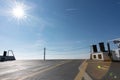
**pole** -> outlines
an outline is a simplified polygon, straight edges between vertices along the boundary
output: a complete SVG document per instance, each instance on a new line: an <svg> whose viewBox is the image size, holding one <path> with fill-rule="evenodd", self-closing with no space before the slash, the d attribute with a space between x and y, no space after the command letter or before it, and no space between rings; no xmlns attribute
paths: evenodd
<svg viewBox="0 0 120 80"><path fill-rule="evenodd" d="M46 48L44 48L44 62L46 58L45 59L46 55Z"/></svg>
<svg viewBox="0 0 120 80"><path fill-rule="evenodd" d="M111 56L111 53L110 46L109 42L107 42L108 52L108 56L112 57Z"/></svg>

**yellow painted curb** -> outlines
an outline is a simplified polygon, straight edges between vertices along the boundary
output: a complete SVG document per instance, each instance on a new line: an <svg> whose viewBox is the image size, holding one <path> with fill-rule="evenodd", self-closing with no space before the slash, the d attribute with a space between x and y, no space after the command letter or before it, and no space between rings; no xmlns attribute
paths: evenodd
<svg viewBox="0 0 120 80"><path fill-rule="evenodd" d="M77 75L74 80L82 80L83 77L85 73L85 71L87 67L88 63L87 64L86 59L81 65L79 68L80 71Z"/></svg>

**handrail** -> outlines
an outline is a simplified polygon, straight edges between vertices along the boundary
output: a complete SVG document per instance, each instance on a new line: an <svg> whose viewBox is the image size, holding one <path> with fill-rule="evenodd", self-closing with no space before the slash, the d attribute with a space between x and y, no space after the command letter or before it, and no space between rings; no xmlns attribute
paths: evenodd
<svg viewBox="0 0 120 80"><path fill-rule="evenodd" d="M8 55L9 57L9 52L11 52L14 57L13 51L12 50L8 50Z"/></svg>

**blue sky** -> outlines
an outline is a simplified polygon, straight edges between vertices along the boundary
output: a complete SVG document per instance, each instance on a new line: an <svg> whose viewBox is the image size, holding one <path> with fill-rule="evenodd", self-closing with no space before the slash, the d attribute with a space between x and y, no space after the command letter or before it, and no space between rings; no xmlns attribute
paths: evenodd
<svg viewBox="0 0 120 80"><path fill-rule="evenodd" d="M120 1L118 0L0 0L0 53L4 52L2 51L12 49L17 59L42 59L43 57L43 48L46 47L47 51L46 51L47 56L46 57L50 59L61 58L59 59L68 58L73 58L77 59L82 58L89 58L90 44L95 44L102 41L105 41L113 39L118 38L120 37L120 6ZM15 2L24 4L25 5L25 9L26 17L23 19L16 20L9 12L14 8Z"/></svg>

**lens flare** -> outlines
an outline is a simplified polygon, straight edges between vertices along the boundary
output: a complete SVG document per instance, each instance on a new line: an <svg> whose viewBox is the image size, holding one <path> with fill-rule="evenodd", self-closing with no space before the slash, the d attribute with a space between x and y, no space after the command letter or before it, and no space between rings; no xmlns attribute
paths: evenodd
<svg viewBox="0 0 120 80"><path fill-rule="evenodd" d="M98 69L102 69L101 68L100 64L99 66L97 66Z"/></svg>

